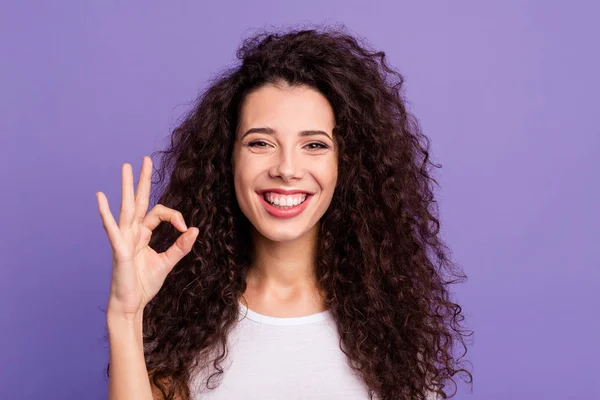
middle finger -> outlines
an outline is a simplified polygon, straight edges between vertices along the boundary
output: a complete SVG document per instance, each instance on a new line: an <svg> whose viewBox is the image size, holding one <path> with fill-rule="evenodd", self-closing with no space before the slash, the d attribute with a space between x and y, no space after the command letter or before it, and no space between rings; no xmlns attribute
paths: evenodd
<svg viewBox="0 0 600 400"><path fill-rule="evenodd" d="M122 167L122 199L119 220L119 226L121 229L132 224L134 212L134 206L133 172L131 165L125 162Z"/></svg>
<svg viewBox="0 0 600 400"><path fill-rule="evenodd" d="M152 168L152 161L150 157L143 156L142 168L140 178L135 196L135 210L134 221L137 221L141 223L148 210L149 200L151 186Z"/></svg>

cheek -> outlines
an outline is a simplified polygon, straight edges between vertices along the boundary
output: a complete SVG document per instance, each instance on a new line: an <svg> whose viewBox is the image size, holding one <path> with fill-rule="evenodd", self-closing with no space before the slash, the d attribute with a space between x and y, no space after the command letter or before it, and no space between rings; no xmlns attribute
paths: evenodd
<svg viewBox="0 0 600 400"><path fill-rule="evenodd" d="M248 162L243 155L238 154L234 161L233 168L235 186L244 184L247 180L248 170L249 163Z"/></svg>
<svg viewBox="0 0 600 400"><path fill-rule="evenodd" d="M238 201L243 201L243 197L245 196L249 189L249 183L248 178L245 174L243 169L238 171L235 171L234 176L234 185L236 193L236 197L238 198Z"/></svg>
<svg viewBox="0 0 600 400"><path fill-rule="evenodd" d="M332 192L336 185L337 181L338 173L338 169L337 162L331 160L328 162L319 169L319 180L321 184L323 190L328 192Z"/></svg>
<svg viewBox="0 0 600 400"><path fill-rule="evenodd" d="M244 175L244 169L240 168L239 164L236 164L234 168L233 174L235 193L239 203L242 199L242 196L245 189L246 183L245 185L246 178Z"/></svg>
<svg viewBox="0 0 600 400"><path fill-rule="evenodd" d="M240 163L235 163L233 180L237 198L239 203L248 202L249 198L252 194L253 190L253 186L259 174L256 163L245 163L243 158Z"/></svg>

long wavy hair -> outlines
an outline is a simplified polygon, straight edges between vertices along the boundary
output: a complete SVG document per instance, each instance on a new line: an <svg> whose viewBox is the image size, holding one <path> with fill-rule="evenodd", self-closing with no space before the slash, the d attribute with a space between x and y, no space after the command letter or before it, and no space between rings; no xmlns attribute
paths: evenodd
<svg viewBox="0 0 600 400"><path fill-rule="evenodd" d="M222 364L227 355L227 338L238 317L239 300L246 289L246 276L251 264L250 223L238 207L234 190L231 158L241 104L250 92L268 83L286 82L291 85L309 85L322 93L331 102L336 122L334 132L339 148L339 173L333 199L320 224L316 264L317 284L336 323L342 351L369 388L371 398L417 400L430 390L444 399L455 395L444 388L450 383L456 388L455 374L460 373L472 384L472 376L463 363L467 350L465 338L473 333L462 326L461 306L452 302L449 285L466 280L466 276L450 258L450 251L441 238L438 208L432 189L439 183L432 177L432 167L440 168L429 160L430 141L423 135L416 119L407 110L403 92L404 77L388 65L384 52L371 49L365 41L349 34L343 26L256 33L242 43L236 54L241 63L220 73L201 94L194 106L172 133L169 147L163 151L153 194L156 202L180 211L189 225L201 230L191 252L177 264L158 293L144 309L143 320L145 359L151 380L165 399L189 399L192 368L211 365L214 369L205 386L212 388L226 371ZM181 233L168 224L161 224L154 232L149 246L159 252L165 251Z"/></svg>

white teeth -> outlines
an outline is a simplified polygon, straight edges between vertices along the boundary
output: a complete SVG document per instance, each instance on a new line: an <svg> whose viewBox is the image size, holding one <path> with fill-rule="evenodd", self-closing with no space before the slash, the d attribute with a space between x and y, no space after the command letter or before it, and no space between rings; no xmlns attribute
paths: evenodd
<svg viewBox="0 0 600 400"><path fill-rule="evenodd" d="M302 203L306 200L307 194L301 194L285 196L274 193L265 193L264 197L266 201L274 205L282 207L290 207L298 205Z"/></svg>

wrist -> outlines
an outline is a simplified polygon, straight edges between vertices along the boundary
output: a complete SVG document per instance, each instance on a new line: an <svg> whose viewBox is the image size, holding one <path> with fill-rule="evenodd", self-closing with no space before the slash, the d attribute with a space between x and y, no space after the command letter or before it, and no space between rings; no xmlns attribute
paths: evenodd
<svg viewBox="0 0 600 400"><path fill-rule="evenodd" d="M118 327L122 326L127 327L134 327L141 326L143 319L143 309L135 313L125 313L114 309L109 306L106 315L106 319L109 329L112 327Z"/></svg>

